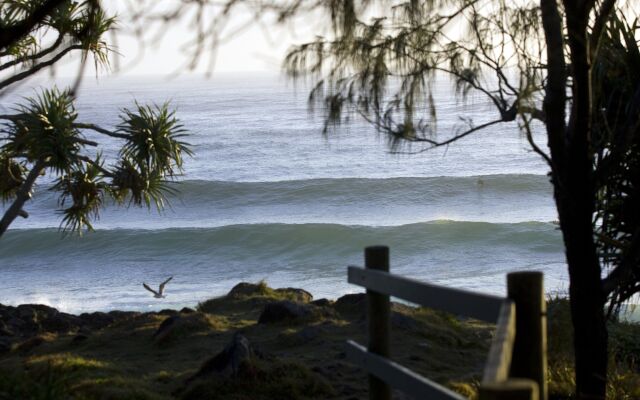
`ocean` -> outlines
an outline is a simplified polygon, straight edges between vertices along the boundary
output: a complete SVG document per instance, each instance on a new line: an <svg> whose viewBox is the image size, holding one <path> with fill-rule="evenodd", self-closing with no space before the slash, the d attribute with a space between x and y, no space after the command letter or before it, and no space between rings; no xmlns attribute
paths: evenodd
<svg viewBox="0 0 640 400"><path fill-rule="evenodd" d="M118 121L119 109L139 103L169 101L189 134L195 157L187 159L184 176L174 186L180 193L170 198L171 206L161 213L138 208L122 209L109 204L95 224L96 231L78 237L61 234L57 198L48 189L52 177L43 177L27 207L29 219L17 219L0 241L0 304L44 303L70 313L118 309L147 311L196 305L199 301L226 294L237 282L265 280L271 287L302 287L317 297L335 298L361 289L346 283L346 265L363 265L363 247L382 243L391 247L391 272L420 280L496 294L505 294L505 274L511 271L543 270L547 292L565 291L568 287L565 258L546 164L533 152L515 124L498 125L449 146L412 155L390 153L386 138L359 119L324 137L322 111L308 113L307 88L270 75L216 75L211 79L184 77L176 79L118 77L84 81L77 102L78 120L112 128ZM456 101L450 82L444 80L436 85L439 136L444 137L460 128L462 118L472 117L477 125L496 117L491 105L481 98L471 98L466 106ZM9 113L19 97L35 93L26 83L16 92L0 98L0 113ZM141 286L144 281L154 286L171 275L164 299L155 299ZM101 138L107 159L115 154L119 142L88 133L87 138ZM539 126L535 135L543 147L546 141Z"/></svg>

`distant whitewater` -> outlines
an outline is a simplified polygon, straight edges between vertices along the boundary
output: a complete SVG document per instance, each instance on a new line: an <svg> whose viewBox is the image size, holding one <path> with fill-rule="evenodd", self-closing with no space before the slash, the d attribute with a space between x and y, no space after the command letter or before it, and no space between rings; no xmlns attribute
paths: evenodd
<svg viewBox="0 0 640 400"><path fill-rule="evenodd" d="M386 140L361 122L325 139L321 134L322 118L308 115L304 88L296 93L274 77L220 77L210 81L186 79L168 82L118 79L85 84L78 105L80 119L112 128L120 107L131 106L133 100L161 102L170 98L191 137L195 158L188 160L184 181L175 185L180 192L163 213L107 207L96 225L97 232L80 237L64 237L58 232L59 218L56 201L45 178L28 208L31 218L17 221L0 241L0 303L43 302L70 312L117 309L155 309L192 305L202 299L224 294L237 282L266 279L271 286L302 286L318 297L335 297L358 289L346 283L346 264L362 264L362 250L365 245L386 244L391 247L392 271L415 278L493 293L504 293L504 273L515 270L544 270L549 290L566 289L564 254L546 168L513 124L507 124L443 148L413 156L389 154ZM439 130L452 133L460 122L446 81L441 86ZM174 275L164 300L151 299L141 286L143 279L157 280ZM463 109L480 123L491 117L491 106L477 99ZM15 98L1 98L0 112L9 113ZM116 143L108 143L106 156L116 151Z"/></svg>

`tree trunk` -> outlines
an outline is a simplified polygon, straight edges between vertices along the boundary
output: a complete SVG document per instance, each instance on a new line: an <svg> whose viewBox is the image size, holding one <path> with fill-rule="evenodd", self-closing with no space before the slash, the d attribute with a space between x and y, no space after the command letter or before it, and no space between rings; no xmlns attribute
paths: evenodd
<svg viewBox="0 0 640 400"><path fill-rule="evenodd" d="M570 282L569 288L574 337L576 380L576 392L578 399L605 399L607 372L607 348L608 340L604 312L605 298L601 278L601 268L595 245L592 220L595 207L595 191L591 142L591 122L592 118L589 46L587 27L590 11L585 2L565 1L567 39L570 51L572 83L572 93L571 112L564 139L564 153L554 172L554 190L566 252Z"/></svg>
<svg viewBox="0 0 640 400"><path fill-rule="evenodd" d="M565 181L570 186L556 191L556 199L566 251L570 282L569 289L572 319L574 331L574 342L576 377L576 393L578 399L604 399L606 388L607 360L607 333L604 314L604 302L605 298L600 277L600 267L593 238L591 219L591 211L588 206L589 201L580 195L589 196L587 187L578 170L567 172Z"/></svg>
<svg viewBox="0 0 640 400"><path fill-rule="evenodd" d="M607 354L607 333L604 314L605 297L601 280L601 269L595 246L592 221L595 204L592 151L590 143L591 115L591 90L587 27L592 3L564 0L568 46L570 50L571 68L565 66L565 49L562 20L556 0L541 0L541 10L547 48L547 83L544 104L548 142L551 154L554 194L564 241L570 281L569 291L573 326L576 376L576 392L578 399L604 399L606 392ZM565 109L566 105L567 70L572 76L572 94L570 118L567 126Z"/></svg>
<svg viewBox="0 0 640 400"><path fill-rule="evenodd" d="M0 236L2 236L8 228L11 223L23 212L22 208L26 202L31 198L31 191L36 180L40 175L44 169L45 165L44 161L37 161L27 176L25 181L16 193L16 198L9 208L6 211L0 222Z"/></svg>

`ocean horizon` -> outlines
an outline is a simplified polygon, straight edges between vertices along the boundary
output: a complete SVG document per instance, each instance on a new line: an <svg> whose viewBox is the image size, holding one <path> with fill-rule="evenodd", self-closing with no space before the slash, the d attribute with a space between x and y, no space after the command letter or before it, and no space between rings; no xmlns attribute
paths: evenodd
<svg viewBox="0 0 640 400"><path fill-rule="evenodd" d="M192 306L205 299L223 295L237 282L266 280L271 287L301 287L320 297L334 298L362 290L346 282L346 265L362 265L363 247L380 243L391 246L391 271L411 278L494 294L505 294L505 273L526 270L544 271L547 292L565 292L568 284L565 257L546 166L531 149L515 123L500 125L448 146L414 155L391 154L385 137L359 119L324 137L322 112L309 114L305 85L296 87L270 75L221 75L212 79L182 78L172 80L129 78L84 81L76 104L80 120L113 129L121 107L133 107L135 102L170 103L189 134L194 157L186 160L185 173L174 186L179 193L169 198L171 206L161 213L144 209L123 209L109 203L94 226L96 230L80 237L63 235L58 229L60 222L56 197L50 190L51 177L43 177L36 188L34 198L26 208L31 217L16 220L0 242L0 304L43 303L71 313L120 309L145 311ZM458 104L447 80L436 86L439 132L450 133L461 127L460 117L472 117L477 125L491 118L492 106L474 97L465 105ZM167 286L167 299L154 299L142 288L142 281L155 285L169 276L175 277ZM0 101L2 113L9 113L19 97L33 94L35 89L25 86ZM103 143L106 159L116 153L119 143L110 139ZM544 134L538 131L535 136L543 143ZM88 139L102 138L87 132Z"/></svg>

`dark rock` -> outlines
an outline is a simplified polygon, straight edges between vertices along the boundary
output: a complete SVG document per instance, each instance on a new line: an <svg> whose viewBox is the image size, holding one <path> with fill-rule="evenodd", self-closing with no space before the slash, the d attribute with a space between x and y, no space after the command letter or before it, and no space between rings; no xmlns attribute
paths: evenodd
<svg viewBox="0 0 640 400"><path fill-rule="evenodd" d="M336 310L342 314L356 314L364 318L366 311L366 294L362 293L356 293L354 294L348 294L341 297L337 299L333 306Z"/></svg>
<svg viewBox="0 0 640 400"><path fill-rule="evenodd" d="M322 298L317 300L311 301L311 304L322 307L330 306L332 303L331 301L325 298Z"/></svg>
<svg viewBox="0 0 640 400"><path fill-rule="evenodd" d="M116 321L120 321L130 319L138 316L142 314L140 312L128 311L123 311L115 310L113 311L108 312L108 315L112 316L115 320Z"/></svg>
<svg viewBox="0 0 640 400"><path fill-rule="evenodd" d="M336 306L345 305L360 305L366 302L366 293L353 293L351 294L347 294L342 296L336 300L335 304Z"/></svg>
<svg viewBox="0 0 640 400"><path fill-rule="evenodd" d="M62 333L71 331L76 330L81 326L82 322L80 318L73 315L68 314L64 313L58 313L51 316L41 321L41 330L47 332L51 332Z"/></svg>
<svg viewBox="0 0 640 400"><path fill-rule="evenodd" d="M164 336L171 328L181 317L177 315L176 315L165 318L154 334L154 338L157 338L159 336Z"/></svg>
<svg viewBox="0 0 640 400"><path fill-rule="evenodd" d="M41 335L37 335L30 338L24 341L17 345L16 350L25 353L29 352L33 349L41 345L47 341L45 337Z"/></svg>
<svg viewBox="0 0 640 400"><path fill-rule="evenodd" d="M70 341L74 344L78 344L86 341L89 337L87 334L84 334L80 333L73 337L74 338Z"/></svg>
<svg viewBox="0 0 640 400"><path fill-rule="evenodd" d="M91 329L101 329L113 323L116 319L114 316L103 312L95 312L91 313L82 313L79 317L86 326Z"/></svg>
<svg viewBox="0 0 640 400"><path fill-rule="evenodd" d="M37 333L40 329L39 325L35 320L31 319L24 320L16 316L11 316L6 322L7 328L15 334L19 336L29 336Z"/></svg>
<svg viewBox="0 0 640 400"><path fill-rule="evenodd" d="M21 317L29 315L35 315L35 319L39 317L42 319L55 315L60 312L55 308L40 304L23 304L16 307L16 310L19 316Z"/></svg>
<svg viewBox="0 0 640 400"><path fill-rule="evenodd" d="M280 288L275 290L275 292L281 294L285 295L291 300L297 302L304 303L308 303L313 300L313 296L308 292L302 289L296 288Z"/></svg>
<svg viewBox="0 0 640 400"><path fill-rule="evenodd" d="M4 325L9 329L16 330L14 329L20 330L27 323L18 317L12 316L6 320L6 325Z"/></svg>
<svg viewBox="0 0 640 400"><path fill-rule="evenodd" d="M258 323L262 324L265 323L274 323L293 320L311 316L313 311L310 305L291 302L291 301L286 300L284 301L280 301L267 304L264 308L259 318Z"/></svg>
<svg viewBox="0 0 640 400"><path fill-rule="evenodd" d="M182 314L191 314L197 312L193 309L188 307L184 307L179 311L181 315Z"/></svg>
<svg viewBox="0 0 640 400"><path fill-rule="evenodd" d="M15 334L14 333L6 323L1 319L0 320L0 336L12 336Z"/></svg>
<svg viewBox="0 0 640 400"><path fill-rule="evenodd" d="M7 353L11 351L13 342L9 337L4 337L0 336L0 354Z"/></svg>
<svg viewBox="0 0 640 400"><path fill-rule="evenodd" d="M28 322L30 321L36 323L37 321L37 312L29 305L19 305L16 309L16 310L14 314L16 316L22 320Z"/></svg>
<svg viewBox="0 0 640 400"><path fill-rule="evenodd" d="M248 339L240 333L236 332L231 341L222 351L204 363L197 373L187 380L188 383L196 379L208 376L212 374L217 374L225 376L235 376L239 373L240 368L243 363L250 363L256 356L255 352Z"/></svg>

